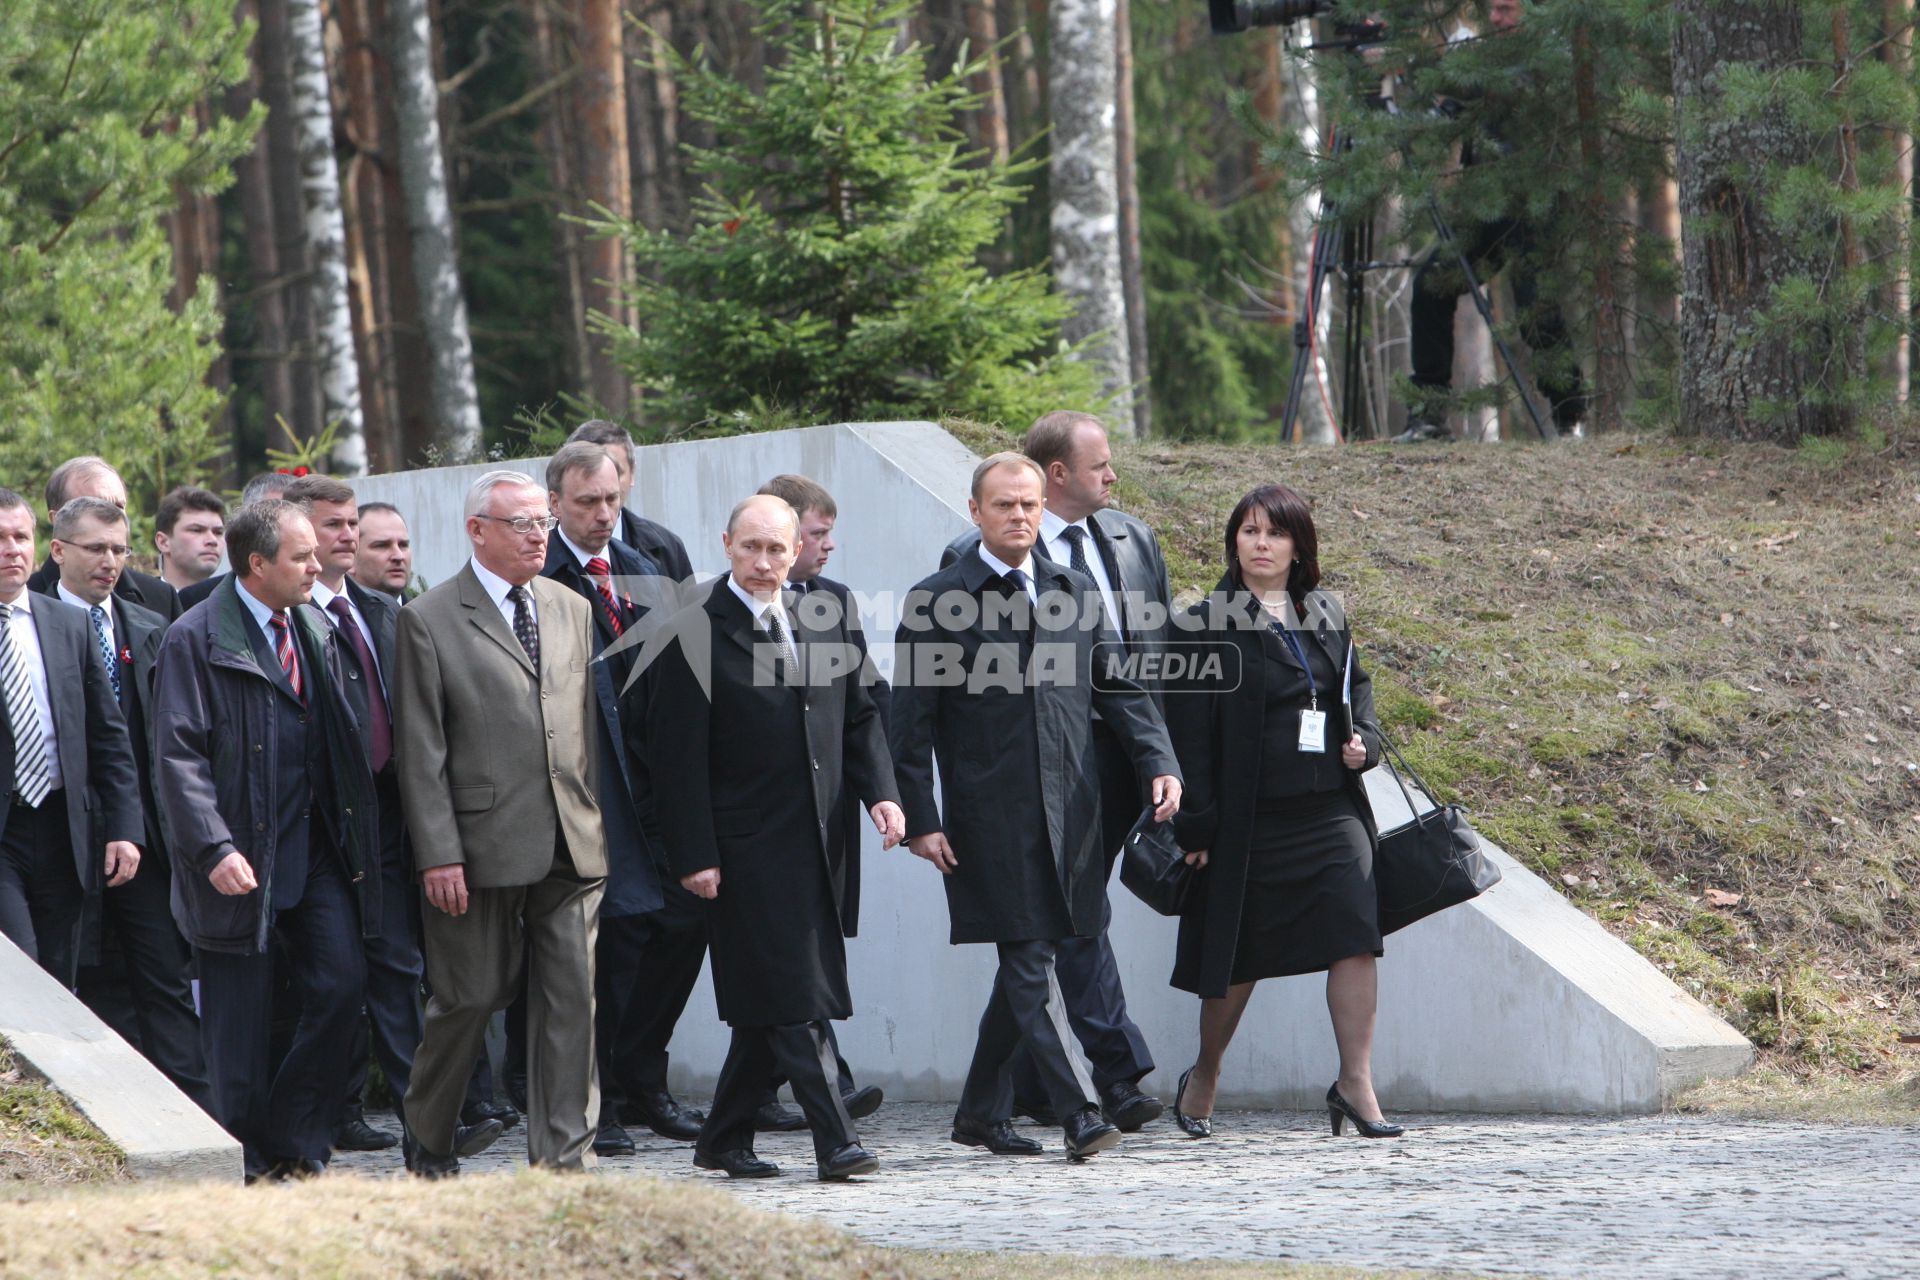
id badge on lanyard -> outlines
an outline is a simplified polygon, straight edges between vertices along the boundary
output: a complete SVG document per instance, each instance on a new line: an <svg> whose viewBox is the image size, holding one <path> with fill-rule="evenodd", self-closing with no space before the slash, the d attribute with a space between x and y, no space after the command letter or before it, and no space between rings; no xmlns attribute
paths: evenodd
<svg viewBox="0 0 1920 1280"><path fill-rule="evenodd" d="M1297 749L1302 753L1321 754L1326 753L1326 729L1327 713L1317 707L1317 687L1312 669L1303 647L1291 629L1276 627L1300 664L1309 684L1310 708L1301 711Z"/></svg>

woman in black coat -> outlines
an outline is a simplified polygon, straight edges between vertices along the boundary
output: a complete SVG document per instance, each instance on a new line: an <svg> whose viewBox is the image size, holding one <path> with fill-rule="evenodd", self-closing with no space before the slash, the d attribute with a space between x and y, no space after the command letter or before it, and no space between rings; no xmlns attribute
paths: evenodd
<svg viewBox="0 0 1920 1280"><path fill-rule="evenodd" d="M1351 640L1339 603L1318 588L1317 539L1308 503L1289 487L1265 484L1244 496L1228 519L1225 535L1226 574L1213 597L1188 612L1187 625L1221 662L1202 665L1182 693L1166 698L1167 717L1187 789L1174 831L1198 874L1181 921L1173 985L1202 996L1199 1058L1182 1077L1174 1105L1176 1121L1190 1137L1207 1137L1223 1056L1259 979L1324 971L1340 1064L1326 1099L1335 1135L1348 1118L1368 1137L1398 1136L1401 1128L1385 1123L1371 1085L1370 1063L1376 1003L1376 959L1382 951L1372 867L1377 838L1360 775L1381 754L1368 675L1353 661L1350 692L1342 698Z"/></svg>

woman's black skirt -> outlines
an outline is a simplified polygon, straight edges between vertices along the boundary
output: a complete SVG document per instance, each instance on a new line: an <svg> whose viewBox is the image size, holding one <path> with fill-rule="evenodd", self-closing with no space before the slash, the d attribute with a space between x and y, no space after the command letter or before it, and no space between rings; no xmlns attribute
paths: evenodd
<svg viewBox="0 0 1920 1280"><path fill-rule="evenodd" d="M1365 953L1382 954L1372 862L1372 846L1351 792L1343 791L1300 796L1255 813L1239 932L1231 980L1235 985L1260 979L1324 971L1336 960Z"/></svg>

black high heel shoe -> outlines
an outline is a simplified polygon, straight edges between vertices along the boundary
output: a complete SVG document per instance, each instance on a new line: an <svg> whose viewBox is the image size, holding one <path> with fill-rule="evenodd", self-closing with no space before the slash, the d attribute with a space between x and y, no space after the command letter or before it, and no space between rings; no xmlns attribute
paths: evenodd
<svg viewBox="0 0 1920 1280"><path fill-rule="evenodd" d="M1330 1086L1326 1098L1333 1136L1341 1136L1344 1120L1351 1120L1360 1135L1367 1138L1391 1138L1401 1136L1404 1132L1403 1126L1382 1120L1378 1122L1367 1120L1338 1092L1337 1082Z"/></svg>
<svg viewBox="0 0 1920 1280"><path fill-rule="evenodd" d="M1184 1093L1194 1069L1190 1067L1180 1078L1173 1104L1173 1114L1178 1126L1187 1136L1197 1139L1208 1138L1212 1136L1210 1117L1197 1117L1186 1114L1183 1109Z"/></svg>

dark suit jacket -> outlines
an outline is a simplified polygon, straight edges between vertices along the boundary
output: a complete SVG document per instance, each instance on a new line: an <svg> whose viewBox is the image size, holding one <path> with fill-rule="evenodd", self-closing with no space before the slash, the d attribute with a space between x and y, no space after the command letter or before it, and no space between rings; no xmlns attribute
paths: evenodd
<svg viewBox="0 0 1920 1280"><path fill-rule="evenodd" d="M180 616L184 609L178 592L163 579L128 568L122 572L113 593L118 599L139 605L159 614L169 623ZM59 579L58 565L49 556L27 581L27 589L43 594L52 595Z"/></svg>
<svg viewBox="0 0 1920 1280"><path fill-rule="evenodd" d="M345 580L344 593L366 621L378 672L366 675L370 679L379 679L387 702L390 724L393 712L393 687L395 635L399 605L389 596L360 586L349 577ZM343 691L352 704L362 732L363 746L371 747L367 732L370 702L353 648L349 642L341 652L344 681ZM329 624L335 620L329 614Z"/></svg>
<svg viewBox="0 0 1920 1280"><path fill-rule="evenodd" d="M895 641L892 742L910 837L944 829L959 862L945 881L954 943L1048 939L1090 935L1104 925L1105 887L1092 721L1096 708L1126 749L1142 779L1179 772L1161 717L1144 689L1119 676L1094 681L1094 647L1113 633L1080 627L1086 610L1099 608L1097 590L1085 576L1035 556L1036 587L1042 597L1064 592L1071 606L1054 630L1032 610L1025 594L1004 581L976 554L968 554L918 584L907 596ZM980 614L962 628L933 607L947 593L972 597ZM1003 624L985 611L988 595L1000 595L993 608L1014 610L1014 620ZM942 782L944 817L933 784L936 751ZM960 683L935 676L942 666L961 675Z"/></svg>
<svg viewBox="0 0 1920 1280"><path fill-rule="evenodd" d="M608 917L632 916L658 910L663 904L659 868L642 825L634 792L625 731L622 727L620 694L638 649L630 646L608 657L604 651L618 640L602 598L556 530L550 535L548 558L541 575L573 590L587 601L594 618L594 660L591 669L599 711L600 804L607 845L608 879L599 913ZM657 564L615 539L604 552L615 579L659 575ZM647 605L637 602L627 611L632 622L646 615Z"/></svg>
<svg viewBox="0 0 1920 1280"><path fill-rule="evenodd" d="M104 886L103 849L105 841L145 842L144 816L139 797L139 779L124 720L86 613L57 599L38 594L28 604L41 652L58 744L58 758L67 804L69 837L78 878L92 911ZM4 831L11 809L15 782L13 733L4 711L0 709L0 831Z"/></svg>
<svg viewBox="0 0 1920 1280"><path fill-rule="evenodd" d="M693 569L683 541L664 525L641 516L630 509L623 508L616 540L647 557L676 583L692 577Z"/></svg>
<svg viewBox="0 0 1920 1280"><path fill-rule="evenodd" d="M183 610L192 607L210 596L213 592L230 574L221 572L179 591L178 595Z"/></svg>
<svg viewBox="0 0 1920 1280"><path fill-rule="evenodd" d="M845 792L867 805L899 799L883 732L854 660L835 675L825 669L834 645L844 657L853 644L844 623L826 623L789 593L785 603L806 674L800 681L775 683L768 678L776 647L755 628L751 614L722 577L705 600L673 619L679 640L661 656L650 718L655 777L665 797L659 816L675 875L682 878L717 866L723 879L709 913L715 991L721 1017L735 1026L771 1026L851 1016L840 911L846 857L840 806ZM690 652L708 667L710 692L702 690Z"/></svg>
<svg viewBox="0 0 1920 1280"><path fill-rule="evenodd" d="M1189 638L1221 654L1220 672L1230 689L1213 679L1180 681L1168 698L1168 718L1185 785L1181 809L1173 824L1182 849L1209 851L1209 864L1197 877L1182 915L1172 985L1203 996L1225 996L1237 945L1262 768L1267 664L1261 643L1267 625L1258 604L1235 583L1224 579L1213 596L1187 611L1194 625ZM1350 632L1335 600L1316 591L1306 600L1312 639L1324 649L1336 670L1344 668ZM1366 743L1369 767L1382 753L1369 678L1356 655L1352 684L1352 711L1355 729ZM1347 770L1344 779L1372 836L1372 816L1359 771ZM1329 743L1338 738L1337 717L1329 717Z"/></svg>
<svg viewBox="0 0 1920 1280"><path fill-rule="evenodd" d="M847 585L824 577L816 577L807 587L806 595L818 590L829 593L837 602L851 641L858 650L864 669L867 690L875 706L883 730L891 723L891 689L887 681L870 668L867 642L857 608ZM862 874L861 844L864 833L871 825L866 811L848 794L843 805L842 821L846 853L841 917L846 937L857 936Z"/></svg>

